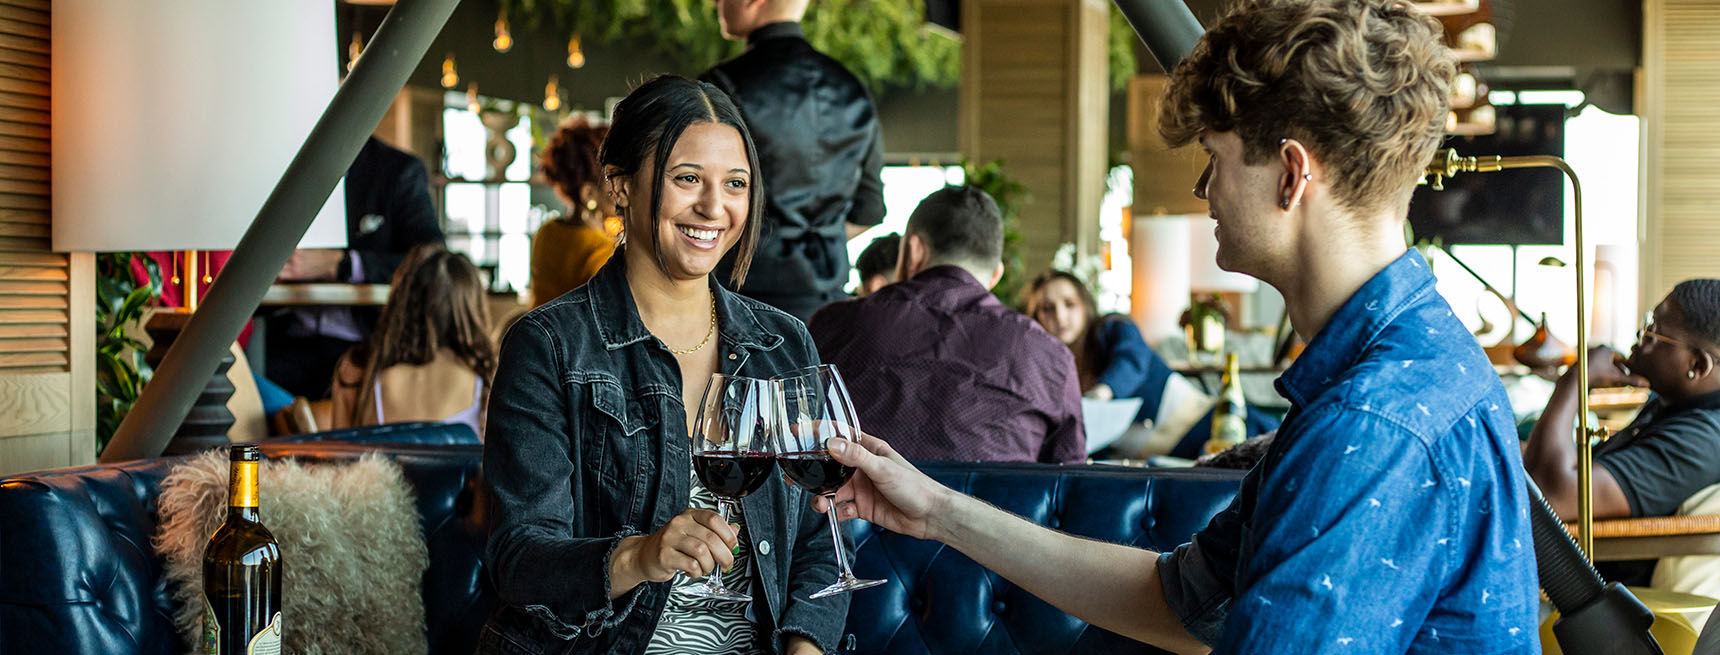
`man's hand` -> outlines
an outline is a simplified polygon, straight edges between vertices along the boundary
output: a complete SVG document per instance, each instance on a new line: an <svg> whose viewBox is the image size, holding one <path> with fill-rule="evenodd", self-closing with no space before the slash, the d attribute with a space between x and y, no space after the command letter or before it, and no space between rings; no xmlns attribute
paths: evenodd
<svg viewBox="0 0 1720 655"><path fill-rule="evenodd" d="M940 539L935 526L928 520L948 504L952 492L916 469L881 439L863 434L860 445L842 438L830 439L828 446L834 460L857 469L853 478L836 493L837 515L842 520L861 518L895 532L923 539ZM824 498L814 498L814 509L826 510Z"/></svg>
<svg viewBox="0 0 1720 655"><path fill-rule="evenodd" d="M1649 385L1646 379L1629 371L1625 364L1625 357L1607 346L1596 346L1590 349L1588 364L1588 382L1591 389L1598 388L1632 386L1632 387L1645 387ZM1575 368L1567 370L1567 375L1575 376Z"/></svg>
<svg viewBox="0 0 1720 655"><path fill-rule="evenodd" d="M296 249L278 276L276 280L287 282L333 281L339 278L339 266L345 255L345 251L337 249Z"/></svg>

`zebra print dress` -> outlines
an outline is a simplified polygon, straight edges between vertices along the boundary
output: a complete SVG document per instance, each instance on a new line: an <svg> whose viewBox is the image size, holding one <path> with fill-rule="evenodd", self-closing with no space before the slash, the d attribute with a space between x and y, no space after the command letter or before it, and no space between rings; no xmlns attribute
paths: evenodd
<svg viewBox="0 0 1720 655"><path fill-rule="evenodd" d="M748 617L748 604L744 602L698 598L671 592L644 655L751 655L757 652L754 645L755 627ZM752 581L752 564L744 517L737 506L727 518L741 534L733 568L724 572L721 578L725 586L739 593L751 595ZM692 480L690 507L717 511L717 499L699 481L695 473ZM698 583L702 578L690 578L678 572L671 584L676 587Z"/></svg>

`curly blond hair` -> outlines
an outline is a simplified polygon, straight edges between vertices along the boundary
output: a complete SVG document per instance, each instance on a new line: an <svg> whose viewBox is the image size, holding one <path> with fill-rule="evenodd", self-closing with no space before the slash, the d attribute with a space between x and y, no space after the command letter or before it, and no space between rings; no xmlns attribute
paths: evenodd
<svg viewBox="0 0 1720 655"><path fill-rule="evenodd" d="M1244 144L1245 162L1256 166L1277 151L1281 138L1297 139L1334 173L1332 183L1339 205L1359 212L1406 206L1415 183L1442 137L1449 106L1448 92L1457 64L1441 40L1442 26L1403 0L1243 0L1201 38L1192 52L1173 70L1158 128L1173 147L1194 142L1204 131L1236 132Z"/></svg>

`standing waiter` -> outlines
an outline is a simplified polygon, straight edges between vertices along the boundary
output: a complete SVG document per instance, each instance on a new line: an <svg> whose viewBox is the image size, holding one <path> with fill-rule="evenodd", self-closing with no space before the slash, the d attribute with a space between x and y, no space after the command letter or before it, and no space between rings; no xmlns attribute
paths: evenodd
<svg viewBox="0 0 1720 655"><path fill-rule="evenodd" d="M738 103L756 143L765 196L764 232L747 279L738 291L806 320L822 305L846 297L842 290L850 274L845 242L882 220L885 213L881 184L882 140L875 108L864 85L838 62L810 47L799 24L808 0L716 0L719 22L725 38L746 40L747 51L710 69L702 78L725 90ZM733 253L717 271L718 280L728 280Z"/></svg>

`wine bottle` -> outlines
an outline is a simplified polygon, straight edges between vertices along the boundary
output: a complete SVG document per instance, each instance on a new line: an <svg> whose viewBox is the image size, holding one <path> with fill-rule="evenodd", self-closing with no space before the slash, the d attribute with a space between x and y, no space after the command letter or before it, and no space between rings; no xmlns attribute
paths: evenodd
<svg viewBox="0 0 1720 655"><path fill-rule="evenodd" d="M1247 435L1246 418L1247 409L1240 379L1238 355L1234 353L1228 353L1226 357L1226 366L1222 381L1222 392L1213 412L1210 437L1204 448L1204 452L1209 455L1224 451L1244 441Z"/></svg>
<svg viewBox="0 0 1720 655"><path fill-rule="evenodd" d="M256 445L238 444L230 448L230 486L228 515L222 526L212 535L205 549L203 561L204 583L203 652L213 655L277 655L281 652L282 618L282 564L279 546L273 536L260 521L258 471L261 454Z"/></svg>

